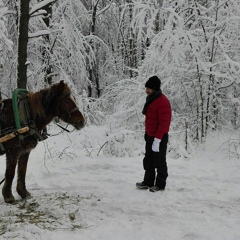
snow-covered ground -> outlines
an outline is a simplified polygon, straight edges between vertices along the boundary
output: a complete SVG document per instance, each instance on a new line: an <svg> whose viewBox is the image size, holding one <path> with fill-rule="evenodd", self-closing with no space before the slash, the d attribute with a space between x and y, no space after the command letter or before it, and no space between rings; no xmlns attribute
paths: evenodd
<svg viewBox="0 0 240 240"><path fill-rule="evenodd" d="M15 191L16 178L14 182L14 195L17 200L15 205L6 204L0 194L0 239L18 239L61 240L69 239L94 240L144 240L148 239L185 240L240 240L240 160L229 157L224 142L224 136L212 137L204 146L200 146L190 159L174 159L168 156L169 176L166 191L153 193L146 190L136 189L135 183L142 180L143 174L142 164L143 152L143 140L139 148L140 155L135 154L131 157L116 157L103 155L103 151L107 144L103 145L107 139L97 137L101 135L101 128L87 128L81 132L64 133L39 144L31 154L27 174L27 186L33 197L22 201ZM0 156L1 167L0 177L2 180L5 170L5 156Z"/></svg>

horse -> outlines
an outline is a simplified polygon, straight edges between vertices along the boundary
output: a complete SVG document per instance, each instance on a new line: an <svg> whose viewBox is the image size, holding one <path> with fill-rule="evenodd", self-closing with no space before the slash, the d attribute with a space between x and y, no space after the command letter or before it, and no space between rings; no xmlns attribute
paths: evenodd
<svg viewBox="0 0 240 240"><path fill-rule="evenodd" d="M26 102L29 107L30 117L29 123L35 127L38 134L30 134L26 133L21 140L20 135L2 143L4 150L1 154L6 154L6 164L5 179L2 191L3 198L6 203L14 203L15 199L12 193L12 184L15 174L15 170L17 165L17 185L16 190L22 199L32 196L27 190L25 181L27 166L30 153L37 145L46 127L54 118L58 118L71 125L77 130L79 130L83 128L85 124L85 120L82 113L79 110L71 96L71 91L67 84L62 79L61 81L50 86L35 93L31 92L26 92ZM15 118L12 103L13 99L3 99L0 104L0 126L1 130L14 128L15 124Z"/></svg>

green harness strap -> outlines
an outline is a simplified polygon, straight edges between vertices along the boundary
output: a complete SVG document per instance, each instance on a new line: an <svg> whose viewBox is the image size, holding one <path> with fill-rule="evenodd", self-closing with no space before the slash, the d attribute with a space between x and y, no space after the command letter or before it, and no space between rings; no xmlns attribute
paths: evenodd
<svg viewBox="0 0 240 240"><path fill-rule="evenodd" d="M28 92L28 90L24 89L15 89L12 94L12 103L14 116L15 120L16 130L19 130L21 127L20 119L19 117L18 100L18 96L21 94L27 94ZM22 140L23 138L23 136L19 135L19 139Z"/></svg>
<svg viewBox="0 0 240 240"><path fill-rule="evenodd" d="M12 99L13 109L15 121L16 127L16 128L18 131L21 127L19 115L18 104L18 95L23 93L26 94L28 93L28 90L24 89L15 89L12 94Z"/></svg>

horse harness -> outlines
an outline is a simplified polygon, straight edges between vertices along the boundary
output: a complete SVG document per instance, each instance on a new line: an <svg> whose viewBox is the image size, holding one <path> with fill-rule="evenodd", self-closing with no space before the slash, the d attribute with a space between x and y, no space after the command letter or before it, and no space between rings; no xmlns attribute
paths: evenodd
<svg viewBox="0 0 240 240"><path fill-rule="evenodd" d="M5 129L2 129L0 123L0 136L4 136L12 132L19 138L20 142L26 138L26 137L31 136L35 138L39 141L43 141L47 138L47 134L46 130L44 130L40 132L37 128L35 123L33 119L33 115L27 98L27 91L20 92L19 90L13 94L12 102L15 120L15 125ZM25 133L20 135L17 130L20 128L25 127L26 125L29 129L30 130ZM3 143L0 143L0 155L5 153L5 149ZM4 106L4 100L0 102L0 116L1 118L1 113Z"/></svg>

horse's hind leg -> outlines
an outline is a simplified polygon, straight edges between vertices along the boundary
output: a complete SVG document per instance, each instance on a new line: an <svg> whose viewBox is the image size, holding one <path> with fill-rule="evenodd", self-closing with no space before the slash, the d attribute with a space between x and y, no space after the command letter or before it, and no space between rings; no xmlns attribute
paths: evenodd
<svg viewBox="0 0 240 240"><path fill-rule="evenodd" d="M25 181L27 166L29 156L30 152L29 152L21 155L18 162L18 174L17 187L17 191L19 195L23 198L25 198L31 196L29 192L26 189Z"/></svg>
<svg viewBox="0 0 240 240"><path fill-rule="evenodd" d="M15 171L17 160L17 156L13 156L13 155L6 154L7 158L6 165L5 180L4 185L2 189L2 193L5 201L7 203L13 203L15 200L12 194L12 189L11 191L12 186L12 182L15 175Z"/></svg>

